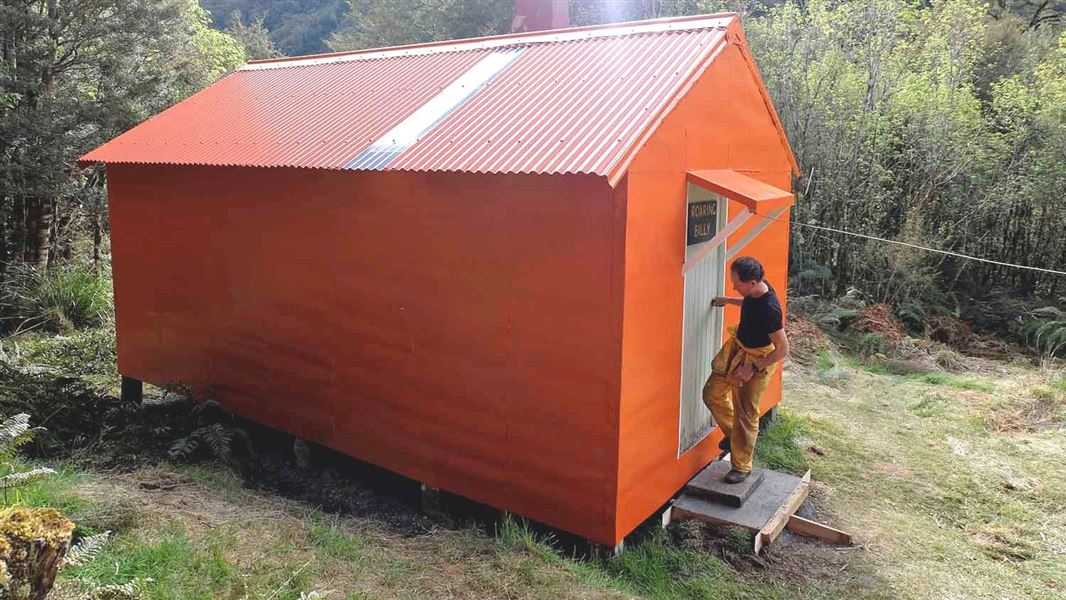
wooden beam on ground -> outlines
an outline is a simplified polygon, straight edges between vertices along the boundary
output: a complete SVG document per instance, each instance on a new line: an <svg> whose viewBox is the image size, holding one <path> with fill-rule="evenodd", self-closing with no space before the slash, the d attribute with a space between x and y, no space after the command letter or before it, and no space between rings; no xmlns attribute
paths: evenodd
<svg viewBox="0 0 1066 600"><path fill-rule="evenodd" d="M811 474L809 469L802 478L800 484L763 527L755 537L754 546L754 551L757 556L761 549L775 541L784 529L790 518L805 500L809 492Z"/></svg>
<svg viewBox="0 0 1066 600"><path fill-rule="evenodd" d="M847 533L817 522L806 519L793 514L789 519L785 527L793 532L815 538L832 544L849 546L853 544L852 536Z"/></svg>

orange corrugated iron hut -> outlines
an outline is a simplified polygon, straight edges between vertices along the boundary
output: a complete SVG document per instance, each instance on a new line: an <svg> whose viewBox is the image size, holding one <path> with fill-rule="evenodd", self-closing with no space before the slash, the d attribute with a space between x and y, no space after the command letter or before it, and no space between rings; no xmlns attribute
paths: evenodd
<svg viewBox="0 0 1066 600"><path fill-rule="evenodd" d="M252 63L84 156L81 163L106 163L111 221L119 369L126 378L160 384L176 381L207 390L227 409L444 489L613 546L651 515L715 456L718 435L699 395L726 326L738 319L737 309L711 309L710 298L726 291L726 265L741 250L762 260L778 293L785 292L791 178L797 166L735 15L725 14L570 29ZM781 400L779 377L763 401L764 412Z"/></svg>

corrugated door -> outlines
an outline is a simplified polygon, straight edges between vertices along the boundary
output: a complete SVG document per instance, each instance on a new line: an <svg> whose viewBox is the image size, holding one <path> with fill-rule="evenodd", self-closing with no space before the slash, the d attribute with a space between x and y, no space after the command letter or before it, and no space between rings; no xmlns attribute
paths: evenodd
<svg viewBox="0 0 1066 600"><path fill-rule="evenodd" d="M704 438L714 426L713 420L702 400L702 388L711 371L711 361L721 345L723 330L723 310L711 306L712 298L724 294L726 244L722 243L685 275L681 394L678 456ZM725 199L691 183L688 187L688 204L686 230L686 261L724 226L727 217Z"/></svg>

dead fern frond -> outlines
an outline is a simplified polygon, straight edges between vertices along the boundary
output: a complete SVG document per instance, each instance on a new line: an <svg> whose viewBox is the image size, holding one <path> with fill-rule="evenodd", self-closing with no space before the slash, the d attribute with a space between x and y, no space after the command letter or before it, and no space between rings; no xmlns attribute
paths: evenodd
<svg viewBox="0 0 1066 600"><path fill-rule="evenodd" d="M84 538L77 544L71 547L67 552L63 561L63 566L82 566L93 560L107 545L111 539L111 534L109 530L104 532Z"/></svg>

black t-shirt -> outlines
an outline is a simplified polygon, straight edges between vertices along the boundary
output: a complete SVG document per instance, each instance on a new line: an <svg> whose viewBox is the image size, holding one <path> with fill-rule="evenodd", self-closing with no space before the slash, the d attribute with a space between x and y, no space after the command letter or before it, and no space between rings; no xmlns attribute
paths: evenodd
<svg viewBox="0 0 1066 600"><path fill-rule="evenodd" d="M749 296L744 298L741 307L741 317L736 336L738 341L745 346L751 348L763 347L771 343L769 335L782 329L782 308L775 292L767 282L768 292L757 298Z"/></svg>

